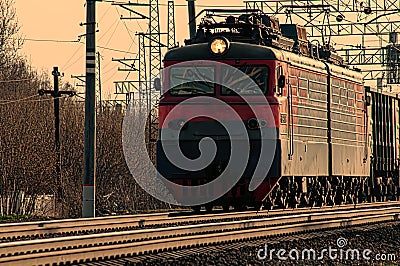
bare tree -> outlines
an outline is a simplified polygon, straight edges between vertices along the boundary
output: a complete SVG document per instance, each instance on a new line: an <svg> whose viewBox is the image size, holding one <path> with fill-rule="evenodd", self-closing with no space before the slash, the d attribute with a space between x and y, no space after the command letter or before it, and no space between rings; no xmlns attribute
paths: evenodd
<svg viewBox="0 0 400 266"><path fill-rule="evenodd" d="M17 54L23 43L20 33L13 0L0 0L0 189L0 216L12 214L34 214L39 201L43 205L44 200L54 197L57 184L53 110L53 98L49 96L39 97L38 89L53 90L50 74L34 72L26 59ZM123 213L161 208L165 209L166 205L153 198L137 185L126 164L122 146L122 125L124 117L123 110L110 106L104 106L98 110L97 123L97 159L96 210L99 215L115 213ZM61 171L63 194L60 216L69 217L80 217L83 170L84 104L73 98L62 98L60 102L61 116ZM142 175L146 169L140 168L140 161L138 161L137 175ZM66 82L63 89L73 89Z"/></svg>
<svg viewBox="0 0 400 266"><path fill-rule="evenodd" d="M4 75L4 70L11 70L7 68L14 63L14 61L18 56L18 52L22 47L23 43L23 39L19 34L20 26L19 26L16 14L16 10L14 6L14 0L0 0L0 68ZM7 74L11 72L6 71Z"/></svg>

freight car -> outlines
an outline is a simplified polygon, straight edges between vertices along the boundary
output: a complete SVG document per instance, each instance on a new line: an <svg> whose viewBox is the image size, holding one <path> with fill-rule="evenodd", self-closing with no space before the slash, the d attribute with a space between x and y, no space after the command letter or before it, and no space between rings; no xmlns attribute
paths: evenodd
<svg viewBox="0 0 400 266"><path fill-rule="evenodd" d="M238 115L238 120L246 127L250 150L246 168L235 186L219 198L205 205L209 211L217 204L227 209L231 206L240 209L250 206L269 208L289 208L357 203L398 199L399 173L399 129L399 102L397 96L383 93L364 87L361 72L348 67L329 45L309 43L304 28L293 24L279 24L278 20L257 10L241 10L242 14L235 16L232 10L206 10L206 15L198 27L196 35L187 41L185 46L172 49L165 55L163 91L159 106L159 126L160 138L157 144L157 169L165 178L183 186L173 194L177 200L184 196L201 197L222 188L214 187L208 191L190 188L210 182L219 176L227 166L231 154L230 137L220 122L233 123L234 119L226 114L226 106L202 102L181 106L178 113L170 114L175 107L188 99L204 96L215 98L229 105ZM183 169L172 163L164 151L171 141L167 136L179 136L179 146L185 156L193 160L200 156L199 143L205 137L213 139L218 149L215 157L208 166L200 170ZM248 75L263 93L251 95L252 101L245 103L240 95L220 84L232 76L232 70L211 62L226 64ZM274 140L268 139L274 146L273 158L260 185L250 192L249 187L253 175L262 153L260 142L266 139L261 130L274 131ZM206 72L215 79L201 82L192 82L184 75ZM205 110L215 115L213 119L205 117L191 119L195 114L203 114ZM247 96L252 93L251 85L243 84L242 90ZM261 111L261 116L255 117L253 109ZM268 104L260 104L264 98ZM193 208L199 211L200 205Z"/></svg>
<svg viewBox="0 0 400 266"><path fill-rule="evenodd" d="M384 200L399 200L399 187L400 183L399 176L399 156L400 152L399 137L399 127L400 123L399 116L399 99L398 94L370 88L366 87L368 110L370 117L369 128L370 126L369 134L371 141L371 150L370 152L371 168L370 172L371 176L371 186L368 188L373 198L368 200L386 201Z"/></svg>

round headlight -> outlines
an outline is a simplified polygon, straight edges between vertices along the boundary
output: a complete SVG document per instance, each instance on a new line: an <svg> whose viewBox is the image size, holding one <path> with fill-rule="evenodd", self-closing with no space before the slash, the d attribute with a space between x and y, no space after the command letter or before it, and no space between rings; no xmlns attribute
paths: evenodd
<svg viewBox="0 0 400 266"><path fill-rule="evenodd" d="M256 129L263 128L267 126L267 121L263 119L251 118L247 121L247 127L250 129Z"/></svg>
<svg viewBox="0 0 400 266"><path fill-rule="evenodd" d="M229 47L229 43L227 39L222 37L218 37L213 39L212 39L210 43L210 47L211 51L215 54L223 54Z"/></svg>

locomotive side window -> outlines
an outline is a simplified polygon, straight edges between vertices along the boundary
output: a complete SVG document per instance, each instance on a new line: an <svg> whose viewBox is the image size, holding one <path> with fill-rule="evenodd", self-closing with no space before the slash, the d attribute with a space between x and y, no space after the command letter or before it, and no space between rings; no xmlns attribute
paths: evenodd
<svg viewBox="0 0 400 266"><path fill-rule="evenodd" d="M179 66L180 67L171 67L169 74L169 82L170 86L169 93L174 96L199 95L211 95L215 93L215 68L210 66L187 66L183 67Z"/></svg>
<svg viewBox="0 0 400 266"><path fill-rule="evenodd" d="M244 65L234 69L231 67L222 67L221 71L222 83L227 86L222 86L221 91L221 95L235 95L239 94L244 95L255 95L260 94L260 88L263 95L267 90L268 79L269 73L269 68L264 66L260 66ZM246 76L242 74L246 74Z"/></svg>
<svg viewBox="0 0 400 266"><path fill-rule="evenodd" d="M277 66L276 69L276 82L275 80L276 86L275 91L276 91L278 95L283 96L283 89L281 88L279 88L279 79L283 74L283 67L281 66Z"/></svg>

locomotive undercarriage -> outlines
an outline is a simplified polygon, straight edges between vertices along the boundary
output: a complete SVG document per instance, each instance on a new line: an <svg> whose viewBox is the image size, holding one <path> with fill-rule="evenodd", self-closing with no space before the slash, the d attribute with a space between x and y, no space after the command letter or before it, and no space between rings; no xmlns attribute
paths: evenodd
<svg viewBox="0 0 400 266"><path fill-rule="evenodd" d="M336 206L345 205L354 205L366 203L392 201L396 201L400 200L400 183L398 174L375 177L373 182L371 177L345 177L341 176L327 177L282 177L262 203L255 203L249 195L244 192L246 184L238 185L236 187L240 196L234 199L230 198L221 199L216 202L211 203L204 206L209 213L215 205L222 206L224 211L228 211L231 205L237 211L245 210L248 206L246 203L250 203L251 207L260 208L265 210L280 209L290 209L310 207ZM200 211L200 206L192 207L196 212Z"/></svg>
<svg viewBox="0 0 400 266"><path fill-rule="evenodd" d="M293 208L312 207L333 206L349 204L357 204L371 202L396 201L400 199L399 180L398 175L375 177L374 183L371 177L341 177L337 176L333 177L283 177L267 197L263 205L263 209L280 209Z"/></svg>

